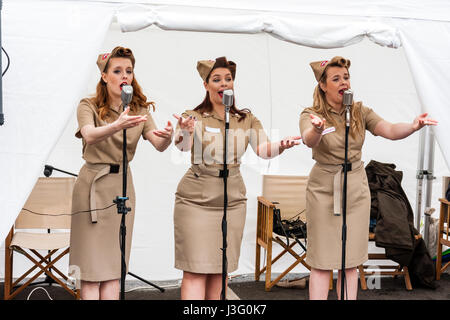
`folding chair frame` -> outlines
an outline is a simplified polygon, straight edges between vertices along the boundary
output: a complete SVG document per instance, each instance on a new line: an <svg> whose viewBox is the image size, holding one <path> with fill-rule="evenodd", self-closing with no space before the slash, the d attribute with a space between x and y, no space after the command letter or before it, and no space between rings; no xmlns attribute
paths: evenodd
<svg viewBox="0 0 450 320"><path fill-rule="evenodd" d="M440 280L441 273L445 271L450 265L450 262L448 262L442 267L442 246L444 245L450 247L449 233L450 211L450 202L443 198L439 199L440 203L439 232L438 230L437 244L436 267L436 280ZM444 228L444 222L448 223Z"/></svg>
<svg viewBox="0 0 450 320"><path fill-rule="evenodd" d="M391 265L377 266L381 270L394 270L392 271L369 271L371 272L366 271L370 266L366 265L362 265L358 266L360 278L361 290L368 290L367 283L365 277L367 275L372 275L376 274L381 276L382 275L391 275L395 278L400 275L403 275L404 277L406 289L409 291L413 290L409 273L408 267L406 266L401 267L400 265L396 264L395 265ZM381 253L369 253L368 257L370 261L371 260L390 260L385 254ZM369 241L375 241L375 234L370 232L369 237ZM420 234L415 236L416 240L422 237Z"/></svg>
<svg viewBox="0 0 450 320"><path fill-rule="evenodd" d="M292 248L298 243L295 241L288 245L279 237L273 235L273 224L274 210L276 209L276 205L265 198L261 196L258 197L257 216L256 249L255 272L255 281L259 281L261 274L265 272L265 291L270 291L273 286L275 285L296 266L300 263L310 270L312 268L305 262L306 252L301 255L297 254ZM271 277L272 265L287 253L291 254L296 260L284 271L275 279L271 282ZM272 260L272 247L273 241L277 243L284 249ZM266 266L261 269L261 248L266 249ZM333 279L331 276L330 281L330 291L333 287Z"/></svg>
<svg viewBox="0 0 450 320"><path fill-rule="evenodd" d="M52 271L54 271L66 281L68 280L68 277L54 266L62 257L69 253L70 249L68 247L56 257L50 261L50 258L57 253L59 249L52 249L46 256L42 256L39 252L34 249L29 249L32 253L38 257L39 261L37 260L24 249L20 247L9 248L14 234L14 227L12 227L5 241L5 271L4 294L4 299L9 300L13 299L26 288L34 282L40 275L44 273L54 280L58 284L72 295L76 299L80 299L80 293L78 289L74 290L70 289L67 285L53 274ZM34 265L16 280L13 283L13 257L14 251L19 252L30 260ZM41 268L36 274L23 284L19 285L20 282L33 272L37 268Z"/></svg>

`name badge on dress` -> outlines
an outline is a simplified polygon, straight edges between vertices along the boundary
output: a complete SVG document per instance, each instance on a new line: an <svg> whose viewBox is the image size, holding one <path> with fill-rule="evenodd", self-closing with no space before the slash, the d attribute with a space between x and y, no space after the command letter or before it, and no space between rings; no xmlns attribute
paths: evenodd
<svg viewBox="0 0 450 320"><path fill-rule="evenodd" d="M208 132L213 133L218 133L222 132L220 130L220 128L216 128L205 126L205 130Z"/></svg>
<svg viewBox="0 0 450 320"><path fill-rule="evenodd" d="M335 127L330 127L328 128L324 130L323 129L322 135L325 135L332 132L336 131Z"/></svg>

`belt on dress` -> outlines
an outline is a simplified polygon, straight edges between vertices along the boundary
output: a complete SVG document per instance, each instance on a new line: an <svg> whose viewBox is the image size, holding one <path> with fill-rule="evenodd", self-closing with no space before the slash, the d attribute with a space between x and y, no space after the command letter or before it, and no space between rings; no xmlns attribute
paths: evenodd
<svg viewBox="0 0 450 320"><path fill-rule="evenodd" d="M96 181L102 177L110 173L117 174L121 172L121 166L118 164L95 164L86 162L85 164L87 168L98 171L91 183L90 194L90 199L91 221L93 223L97 223L97 217L96 198L95 194L96 190Z"/></svg>
<svg viewBox="0 0 450 320"><path fill-rule="evenodd" d="M224 170L216 167L213 167L207 166L203 164L192 164L192 169L197 176L201 174L205 174L218 177L223 177L225 173L228 176L233 176L240 173L240 168L239 166L229 167L227 168L227 172L224 172Z"/></svg>
<svg viewBox="0 0 450 320"><path fill-rule="evenodd" d="M333 182L333 191L334 209L333 211L335 216L341 215L342 208L341 195L342 191L341 186L341 176L344 171L344 167L347 166L347 173L355 169L358 169L363 162L361 161L356 161L352 163L342 164L337 164L335 165L331 164L327 164L317 163L319 167L331 170L339 169L334 175Z"/></svg>

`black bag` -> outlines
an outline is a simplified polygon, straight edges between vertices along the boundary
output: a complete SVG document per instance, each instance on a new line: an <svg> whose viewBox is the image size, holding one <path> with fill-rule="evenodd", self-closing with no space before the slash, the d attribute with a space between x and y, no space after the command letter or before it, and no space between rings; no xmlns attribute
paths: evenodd
<svg viewBox="0 0 450 320"><path fill-rule="evenodd" d="M306 252L306 249L302 243L298 239L304 238L306 244L307 232L307 228L306 224L299 218L292 220L282 220L281 218L280 209L274 208L273 227L273 232L281 236L285 236L288 247L289 245L289 238L293 238Z"/></svg>

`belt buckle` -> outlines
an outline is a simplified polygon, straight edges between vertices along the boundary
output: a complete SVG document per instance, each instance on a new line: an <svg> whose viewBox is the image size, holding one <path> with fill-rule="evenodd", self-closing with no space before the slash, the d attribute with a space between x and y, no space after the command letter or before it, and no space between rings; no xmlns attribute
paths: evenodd
<svg viewBox="0 0 450 320"><path fill-rule="evenodd" d="M345 172L345 168L347 172L352 171L352 163L348 163L344 164L341 164Z"/></svg>
<svg viewBox="0 0 450 320"><path fill-rule="evenodd" d="M220 170L219 173L219 177L228 177L229 175L229 169L225 169L227 170Z"/></svg>
<svg viewBox="0 0 450 320"><path fill-rule="evenodd" d="M110 164L110 172L108 173L113 173L117 174L119 172L120 166L121 165L115 164Z"/></svg>

